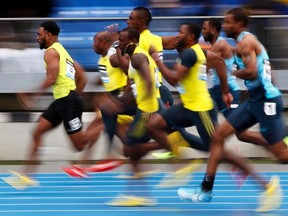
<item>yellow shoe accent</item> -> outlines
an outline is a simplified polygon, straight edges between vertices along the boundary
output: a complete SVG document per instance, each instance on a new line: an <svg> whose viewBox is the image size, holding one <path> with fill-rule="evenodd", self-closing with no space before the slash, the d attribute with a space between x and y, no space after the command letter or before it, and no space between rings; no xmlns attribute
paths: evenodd
<svg viewBox="0 0 288 216"><path fill-rule="evenodd" d="M179 153L179 147L190 147L189 143L184 139L180 132L176 131L174 132L169 134L168 137L168 143L169 143L171 147L171 152L172 150L173 154L178 155Z"/></svg>
<svg viewBox="0 0 288 216"><path fill-rule="evenodd" d="M193 160L190 164L186 165L180 169L179 168L176 172L166 175L156 186L156 188L164 188L177 187L182 186L188 184L191 180L191 174L197 170L201 165L204 162L201 160Z"/></svg>
<svg viewBox="0 0 288 216"><path fill-rule="evenodd" d="M12 175L13 176L5 177L1 178L7 183L14 188L18 190L23 190L27 188L28 187L34 187L39 185L38 181L32 179L26 176L14 171L10 171Z"/></svg>
<svg viewBox="0 0 288 216"><path fill-rule="evenodd" d="M155 206L156 204L156 202L152 199L150 199L145 197L131 196L122 195L118 196L114 199L111 201L106 203L106 205L112 206L127 207L147 206Z"/></svg>
<svg viewBox="0 0 288 216"><path fill-rule="evenodd" d="M125 125L129 124L133 121L133 117L128 115L118 115L117 119L117 123L120 125Z"/></svg>
<svg viewBox="0 0 288 216"><path fill-rule="evenodd" d="M259 212L267 212L272 211L277 209L282 205L283 199L283 192L280 184L280 180L278 176L272 176L270 181L265 192L261 195L260 199L259 203L260 201L259 207L254 211Z"/></svg>
<svg viewBox="0 0 288 216"><path fill-rule="evenodd" d="M286 136L283 140L283 141L287 146L288 149L288 136Z"/></svg>
<svg viewBox="0 0 288 216"><path fill-rule="evenodd" d="M158 159L164 159L162 160L174 158L177 156L174 154L172 154L174 153L169 151L167 152L156 152L152 153L152 156Z"/></svg>

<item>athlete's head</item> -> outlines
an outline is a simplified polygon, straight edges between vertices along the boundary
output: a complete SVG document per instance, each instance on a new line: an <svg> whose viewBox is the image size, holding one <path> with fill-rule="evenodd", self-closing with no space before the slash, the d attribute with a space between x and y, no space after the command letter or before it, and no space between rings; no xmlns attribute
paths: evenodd
<svg viewBox="0 0 288 216"><path fill-rule="evenodd" d="M60 29L56 22L52 21L46 21L42 23L38 29L37 36L37 42L39 43L40 47L40 49L47 48L53 44L54 42L58 41L58 36L60 32Z"/></svg>
<svg viewBox="0 0 288 216"><path fill-rule="evenodd" d="M122 55L126 54L126 53L130 55L130 57L133 53L136 47L137 46L138 46L140 35L138 31L134 28L129 28L129 27L120 31L119 40L119 46L122 52Z"/></svg>
<svg viewBox="0 0 288 216"><path fill-rule="evenodd" d="M129 18L127 21L128 28L129 27L136 28L139 32L140 33L145 29L146 29L149 27L150 23L152 20L152 16L148 8L141 6L133 9L129 16Z"/></svg>
<svg viewBox="0 0 288 216"><path fill-rule="evenodd" d="M225 33L226 33L227 37L236 38L239 34L239 33L243 31L243 29L247 28L249 19L249 15L247 11L241 8L233 8L225 13L225 16L224 21L222 26Z"/></svg>
<svg viewBox="0 0 288 216"><path fill-rule="evenodd" d="M202 34L205 42L212 42L212 41L215 37L217 38L220 33L221 29L221 23L218 19L214 18L210 18L206 20L205 20L202 25Z"/></svg>
<svg viewBox="0 0 288 216"><path fill-rule="evenodd" d="M106 55L111 44L111 41L107 31L102 31L97 33L96 33L93 39L93 48L96 53L101 55L104 56Z"/></svg>
<svg viewBox="0 0 288 216"><path fill-rule="evenodd" d="M178 34L176 41L176 45L178 50L184 49L189 47L193 45L194 44L198 43L200 37L201 31L201 29L199 25L191 22L192 23L185 23L181 25L179 29Z"/></svg>

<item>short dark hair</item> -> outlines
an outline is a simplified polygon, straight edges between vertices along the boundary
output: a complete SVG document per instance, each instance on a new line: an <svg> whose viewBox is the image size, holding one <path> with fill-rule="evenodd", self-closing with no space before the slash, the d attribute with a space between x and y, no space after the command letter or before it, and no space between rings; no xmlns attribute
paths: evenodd
<svg viewBox="0 0 288 216"><path fill-rule="evenodd" d="M149 9L143 6L141 6L134 8L133 11L136 11L140 13L142 19L143 18L145 21L147 26L149 25L152 20L152 16Z"/></svg>
<svg viewBox="0 0 288 216"><path fill-rule="evenodd" d="M57 35L58 36L60 32L60 28L59 27L56 23L57 22L51 21L46 21L44 22L39 26L42 27L47 31L54 35Z"/></svg>
<svg viewBox="0 0 288 216"><path fill-rule="evenodd" d="M127 36L129 40L136 39L136 40L139 44L140 35L138 31L137 30L137 29L130 27L126 27L128 28L124 28L124 29L120 31L123 32L127 32L128 34Z"/></svg>
<svg viewBox="0 0 288 216"><path fill-rule="evenodd" d="M221 23L219 19L215 18L208 18L207 20L209 23L209 25L215 28L217 32L220 32L221 30Z"/></svg>
<svg viewBox="0 0 288 216"><path fill-rule="evenodd" d="M201 35L201 29L200 25L196 24L198 23L188 22L190 23L184 23L181 25L187 25L189 33L193 33L195 35L195 39L198 41Z"/></svg>
<svg viewBox="0 0 288 216"><path fill-rule="evenodd" d="M237 22L243 22L244 27L247 27L249 19L249 14L245 9L241 8L234 8L226 12L226 14L230 14L233 15L234 20Z"/></svg>

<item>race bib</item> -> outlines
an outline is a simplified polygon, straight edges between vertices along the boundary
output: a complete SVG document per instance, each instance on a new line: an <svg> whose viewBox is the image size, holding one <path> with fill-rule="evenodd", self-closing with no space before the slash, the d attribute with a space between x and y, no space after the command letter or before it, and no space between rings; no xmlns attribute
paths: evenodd
<svg viewBox="0 0 288 216"><path fill-rule="evenodd" d="M66 76L74 80L75 80L75 74L76 72L72 62L70 60L66 59Z"/></svg>
<svg viewBox="0 0 288 216"><path fill-rule="evenodd" d="M269 116L274 115L276 115L276 103L269 102L265 102L264 105L264 110L265 114Z"/></svg>

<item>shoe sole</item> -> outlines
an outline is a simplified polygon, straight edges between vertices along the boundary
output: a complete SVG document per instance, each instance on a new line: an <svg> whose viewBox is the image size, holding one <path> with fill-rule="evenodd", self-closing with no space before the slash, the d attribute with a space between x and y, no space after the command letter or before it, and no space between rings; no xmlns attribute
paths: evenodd
<svg viewBox="0 0 288 216"><path fill-rule="evenodd" d="M194 161L173 173L167 175L154 187L159 188L166 188L177 187L186 185L190 182L192 178L191 174L194 172L202 165L203 161L201 160L194 160Z"/></svg>
<svg viewBox="0 0 288 216"><path fill-rule="evenodd" d="M84 173L84 172L74 168L68 167L60 167L58 168L67 174L71 177L76 178L89 178L89 176Z"/></svg>
<svg viewBox="0 0 288 216"><path fill-rule="evenodd" d="M107 161L101 162L93 166L86 169L84 170L87 172L102 172L111 170L116 168L123 164L123 161L119 160L111 160Z"/></svg>

